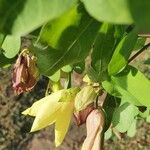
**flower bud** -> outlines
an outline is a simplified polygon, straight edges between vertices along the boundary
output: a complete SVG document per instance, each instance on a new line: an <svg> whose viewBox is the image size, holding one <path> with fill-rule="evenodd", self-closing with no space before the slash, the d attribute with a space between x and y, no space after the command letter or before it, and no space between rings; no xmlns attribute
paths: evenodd
<svg viewBox="0 0 150 150"><path fill-rule="evenodd" d="M21 53L17 59L13 69L13 78L12 76L13 87L16 93L19 94L23 92L25 92L29 91L34 87L37 82L37 81L39 74L38 69L36 65L36 60L34 56L26 49L24 49Z"/></svg>
<svg viewBox="0 0 150 150"><path fill-rule="evenodd" d="M75 109L76 111L80 111L84 109L90 104L94 102L97 96L97 94L92 86L87 86L83 87L81 91L76 95L75 100Z"/></svg>
<svg viewBox="0 0 150 150"><path fill-rule="evenodd" d="M94 104L91 104L84 109L78 112L75 112L74 115L75 120L77 125L79 126L85 123L88 115L92 112L91 111L95 109L94 106Z"/></svg>

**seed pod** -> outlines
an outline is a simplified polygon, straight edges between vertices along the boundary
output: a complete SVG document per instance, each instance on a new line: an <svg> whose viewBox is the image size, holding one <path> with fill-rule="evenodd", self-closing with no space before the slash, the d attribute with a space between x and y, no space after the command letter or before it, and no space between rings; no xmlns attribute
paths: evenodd
<svg viewBox="0 0 150 150"><path fill-rule="evenodd" d="M13 73L12 80L14 90L17 94L21 94L20 93L29 91L34 87L37 82L39 74L38 69L36 65L36 60L34 56L26 49L24 49L21 53L16 61L16 62L13 69Z"/></svg>

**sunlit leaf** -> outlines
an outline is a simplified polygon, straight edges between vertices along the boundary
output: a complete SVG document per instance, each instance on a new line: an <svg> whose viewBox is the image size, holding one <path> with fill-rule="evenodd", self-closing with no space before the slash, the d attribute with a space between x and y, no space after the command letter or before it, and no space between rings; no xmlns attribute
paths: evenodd
<svg viewBox="0 0 150 150"><path fill-rule="evenodd" d="M48 49L43 49L41 50L37 48L35 51L37 58L37 63L41 73L45 75L51 75L64 66L69 64L69 65L77 63L83 61L88 54L92 47L93 42L100 25L101 24L97 22L89 16L88 15L85 11L81 5L74 7L69 11L62 16L50 22L44 26L41 32L38 42L43 44L44 45L49 45Z"/></svg>
<svg viewBox="0 0 150 150"><path fill-rule="evenodd" d="M137 40L137 33L136 29L132 29L134 30L132 31L128 34L124 36L116 47L115 51L114 52L111 60L108 66L108 71L109 75L114 75L118 73L122 68L126 66L127 63L131 53Z"/></svg>
<svg viewBox="0 0 150 150"><path fill-rule="evenodd" d="M132 17L129 10L130 10L128 6L128 1L126 0L112 0L114 1L106 0L95 0L93 3L93 0L82 0L83 4L84 2L85 7L89 13L89 14L95 18L100 21L104 21L112 23L129 24L133 22Z"/></svg>
<svg viewBox="0 0 150 150"><path fill-rule="evenodd" d="M127 135L130 137L134 137L136 133L136 126L137 120L135 118L127 132Z"/></svg>
<svg viewBox="0 0 150 150"><path fill-rule="evenodd" d="M114 26L106 23L104 23L100 28L99 33L98 31L97 36L95 40L93 49L92 54L92 60L91 64L94 69L96 72L99 79L99 80L103 80L107 78L107 68L110 60L112 56L114 50L115 38L114 36L115 30Z"/></svg>
<svg viewBox="0 0 150 150"><path fill-rule="evenodd" d="M60 0L62 1L56 0L23 0L25 1L19 0L13 0L15 1L9 0L1 0L0 3L0 17L1 15L0 22L0 30L6 33L10 33L20 35L24 35L36 29L40 26L49 21L50 20L54 19L62 14L71 7L75 4L76 0ZM7 14L6 12L7 10Z"/></svg>
<svg viewBox="0 0 150 150"><path fill-rule="evenodd" d="M14 36L8 35L4 40L2 46L3 51L4 49L4 54L7 58L11 58L15 57L18 53L20 49L21 43L21 38L18 36Z"/></svg>
<svg viewBox="0 0 150 150"><path fill-rule="evenodd" d="M58 71L53 74L53 75L49 77L51 81L52 80L54 82L58 82L60 79L60 70L58 70Z"/></svg>
<svg viewBox="0 0 150 150"><path fill-rule="evenodd" d="M133 105L128 103L125 103L119 107L115 110L115 113L114 113L112 122L114 127L120 132L126 132L131 126L135 118L138 114L139 112L137 107Z"/></svg>
<svg viewBox="0 0 150 150"><path fill-rule="evenodd" d="M102 83L105 90L112 95L119 97L126 101L127 101L136 105L139 105L150 106L150 91L149 93L150 85L150 81L139 71L135 68L130 66L128 66L125 70L115 76L112 76L110 81L105 81Z"/></svg>

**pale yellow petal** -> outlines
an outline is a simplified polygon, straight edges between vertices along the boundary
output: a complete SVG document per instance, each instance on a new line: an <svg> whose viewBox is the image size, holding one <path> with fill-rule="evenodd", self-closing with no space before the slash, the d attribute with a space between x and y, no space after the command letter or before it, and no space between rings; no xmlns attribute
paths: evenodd
<svg viewBox="0 0 150 150"><path fill-rule="evenodd" d="M42 100L44 99L44 102L40 106L37 112L36 113L36 117L33 123L32 127L31 132L39 130L55 122L57 115L57 113L61 107L61 103L58 102L61 96L61 94L63 91L64 90L59 90L61 91L58 91L44 98Z"/></svg>
<svg viewBox="0 0 150 150"><path fill-rule="evenodd" d="M57 119L55 125L55 143L56 147L60 145L63 141L66 134L68 130L70 122L73 112L74 105L73 102L62 102L63 106L61 109L60 113L58 114Z"/></svg>
<svg viewBox="0 0 150 150"><path fill-rule="evenodd" d="M45 101L45 98L44 98L40 100L35 102L34 104L33 102L33 105L21 113L24 115L36 116L37 113L42 105Z"/></svg>

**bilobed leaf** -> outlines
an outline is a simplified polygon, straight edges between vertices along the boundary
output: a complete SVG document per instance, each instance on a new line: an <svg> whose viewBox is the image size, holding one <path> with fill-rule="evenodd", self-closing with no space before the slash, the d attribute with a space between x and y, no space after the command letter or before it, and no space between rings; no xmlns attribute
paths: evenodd
<svg viewBox="0 0 150 150"><path fill-rule="evenodd" d="M67 73L72 71L72 67L69 65L67 65L61 68L62 71Z"/></svg>
<svg viewBox="0 0 150 150"><path fill-rule="evenodd" d="M131 14L135 23L141 30L146 32L147 30L149 33L150 29L150 14L149 16L150 12L150 1L148 0L140 1L142 0L131 0L129 1L128 1L130 9Z"/></svg>
<svg viewBox="0 0 150 150"><path fill-rule="evenodd" d="M1 32L0 34L0 49L1 47L1 46L5 37Z"/></svg>
<svg viewBox="0 0 150 150"><path fill-rule="evenodd" d="M11 58L15 57L18 53L20 49L21 43L21 38L19 36L15 36L7 35L3 42L2 47L3 51L4 49L4 54L7 58Z"/></svg>
<svg viewBox="0 0 150 150"><path fill-rule="evenodd" d="M137 40L137 41L134 47L134 50L139 50L145 45L146 39L145 37L139 37Z"/></svg>
<svg viewBox="0 0 150 150"><path fill-rule="evenodd" d="M51 81L52 80L54 82L58 82L60 79L60 70L58 70L58 71L53 74L53 75L49 77Z"/></svg>
<svg viewBox="0 0 150 150"><path fill-rule="evenodd" d="M104 81L102 84L105 90L109 93L113 95L121 98L125 101L127 101L136 105L139 105L150 106L150 91L149 93L150 85L150 81L139 71L136 68L129 66L120 73L115 76L112 76L110 81Z"/></svg>
<svg viewBox="0 0 150 150"><path fill-rule="evenodd" d="M112 122L114 127L120 132L125 132L129 129L133 122L135 118L138 114L139 112L137 107L133 105L128 103L125 103L118 108L116 110L114 113Z"/></svg>
<svg viewBox="0 0 150 150"><path fill-rule="evenodd" d="M104 102L103 107L105 114L105 126L104 131L106 131L110 126L112 122L113 115L117 106L118 106L117 103L117 98L116 98L112 96L107 93L107 95Z"/></svg>
<svg viewBox="0 0 150 150"><path fill-rule="evenodd" d="M101 26L94 43L94 45L92 53L92 60L91 64L93 68L94 68L97 73L99 80L103 80L107 78L107 67L110 60L112 56L114 48L115 41L114 34L115 30L114 26L107 23L103 23L102 26Z"/></svg>
<svg viewBox="0 0 150 150"><path fill-rule="evenodd" d="M137 33L136 29L132 29L134 30L132 31L123 37L119 43L116 47L115 51L114 52L111 60L108 66L108 71L109 75L114 75L118 73L123 67L125 67L128 61L128 57L129 58L132 51L137 40Z"/></svg>
<svg viewBox="0 0 150 150"><path fill-rule="evenodd" d="M85 68L85 64L84 60L78 63L75 63L74 66L74 68L73 68L75 72L79 73L79 74L83 73L83 72Z"/></svg>
<svg viewBox="0 0 150 150"><path fill-rule="evenodd" d="M85 7L89 14L99 21L103 21L113 23L125 24L129 24L133 22L132 15L131 17L130 10L128 4L128 0L112 0L114 1L106 0L95 0L93 3L93 0L81 0L84 4Z"/></svg>
<svg viewBox="0 0 150 150"><path fill-rule="evenodd" d="M150 123L150 114L146 119L147 122Z"/></svg>
<svg viewBox="0 0 150 150"><path fill-rule="evenodd" d="M100 24L87 15L87 14L81 6L76 6L62 16L57 19L54 20L45 25L45 26L42 30L39 39L39 43L46 44L50 46L46 49L42 50L36 49L35 52L37 56L37 63L41 73L45 75L51 75L64 66L69 64L73 64L81 61L85 59L91 49L95 37Z"/></svg>
<svg viewBox="0 0 150 150"><path fill-rule="evenodd" d="M12 1L10 0L4 1L6 0L1 0L0 3L0 17L1 15L0 22L0 31L2 31L6 33L10 33L20 35L24 35L36 29L43 24L48 21L60 16L61 15L71 7L75 4L76 0L60 0L62 1L56 0L23 0L25 1L20 0L16 0ZM7 9L7 14L6 12Z"/></svg>
<svg viewBox="0 0 150 150"><path fill-rule="evenodd" d="M130 137L134 137L136 133L136 126L137 120L135 118L127 132L127 135Z"/></svg>
<svg viewBox="0 0 150 150"><path fill-rule="evenodd" d="M4 68L9 66L16 61L15 60L14 58L10 59L8 59L8 58L4 56L4 54L0 52L0 68Z"/></svg>
<svg viewBox="0 0 150 150"><path fill-rule="evenodd" d="M139 111L139 116L143 118L145 118L149 116L150 114L150 108L148 106L144 112Z"/></svg>
<svg viewBox="0 0 150 150"><path fill-rule="evenodd" d="M104 137L104 139L107 140L111 138L112 136L112 129L110 128L105 132Z"/></svg>

